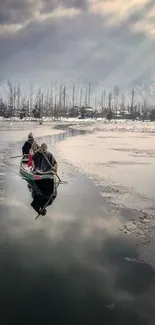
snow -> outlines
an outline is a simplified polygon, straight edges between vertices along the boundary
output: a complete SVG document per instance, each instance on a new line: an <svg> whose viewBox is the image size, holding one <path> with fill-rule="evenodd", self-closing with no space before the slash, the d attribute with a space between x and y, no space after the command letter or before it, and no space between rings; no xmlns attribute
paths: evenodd
<svg viewBox="0 0 155 325"><path fill-rule="evenodd" d="M117 131L109 132L105 131L103 132L99 131L85 136L79 136L75 138L65 140L65 143L58 143L57 148L63 156L85 173L88 174L101 182L101 180L108 185L115 185L130 188L135 192L135 191L141 195L146 195L149 199L154 200L155 174L155 135L143 133L138 136L133 133L127 132L115 132ZM125 202L127 198L125 194ZM144 204L143 200L141 204Z"/></svg>
<svg viewBox="0 0 155 325"><path fill-rule="evenodd" d="M154 218L155 198L155 123L145 122L141 122L123 121L107 123L99 121L95 125L79 126L78 128L82 130L95 131L89 134L67 139L57 144L57 152L66 160L74 165L77 169L90 177L99 187L102 196L117 214L124 209L128 210L130 215L132 210L138 217L138 221L133 221L132 217L126 222L126 226L123 226L121 230L128 234L133 234L143 240L147 239L152 231L154 234L155 222ZM145 258L145 249L143 248L143 254ZM148 247L152 247L150 243Z"/></svg>

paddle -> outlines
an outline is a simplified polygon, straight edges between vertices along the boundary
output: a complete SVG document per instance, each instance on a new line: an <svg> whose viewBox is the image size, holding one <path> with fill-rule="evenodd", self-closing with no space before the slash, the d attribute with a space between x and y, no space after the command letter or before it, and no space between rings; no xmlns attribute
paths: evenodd
<svg viewBox="0 0 155 325"><path fill-rule="evenodd" d="M9 158L12 159L22 157L22 155L20 155L11 157Z"/></svg>
<svg viewBox="0 0 155 325"><path fill-rule="evenodd" d="M52 198L53 194L53 192L50 197L44 206L35 219L36 221L38 218L45 209L48 204Z"/></svg>
<svg viewBox="0 0 155 325"><path fill-rule="evenodd" d="M62 181L58 175L57 173L54 173L58 179L61 184L64 184L65 182L66 181Z"/></svg>

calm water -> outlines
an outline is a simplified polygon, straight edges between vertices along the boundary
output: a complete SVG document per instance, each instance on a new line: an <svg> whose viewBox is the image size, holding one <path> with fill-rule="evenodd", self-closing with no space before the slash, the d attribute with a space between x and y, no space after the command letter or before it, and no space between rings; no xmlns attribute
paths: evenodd
<svg viewBox="0 0 155 325"><path fill-rule="evenodd" d="M60 177L67 180L67 184L60 185L58 189L58 195L52 206L48 208L47 215L35 221L36 214L30 205L32 200L26 184L19 176L10 172L5 183L1 183L1 187L5 190L5 201L0 206L0 302L1 309L0 318L0 324L11 325L31 325L38 324L45 325L58 324L78 325L123 324L142 325L155 323L155 314L154 299L155 295L154 278L154 273L148 265L130 261L125 257L137 259L136 250L136 242L134 238L120 233L118 229L123 220L123 216L114 216L99 194L99 190L89 179L77 172L71 165L59 160ZM49 147L54 149L54 141L63 140L64 135L53 137L46 137ZM17 144L11 154L19 154L21 145ZM13 170L18 171L15 165ZM18 163L17 159L14 164Z"/></svg>

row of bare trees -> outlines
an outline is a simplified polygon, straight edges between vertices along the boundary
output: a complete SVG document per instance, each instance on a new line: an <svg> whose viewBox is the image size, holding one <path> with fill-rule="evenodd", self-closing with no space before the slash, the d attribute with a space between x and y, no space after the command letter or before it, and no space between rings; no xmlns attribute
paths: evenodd
<svg viewBox="0 0 155 325"><path fill-rule="evenodd" d="M74 84L73 84L71 89L65 85L59 85L56 83L51 83L51 86L47 89L41 89L41 86L36 90L30 87L29 91L24 91L21 87L20 83L13 83L9 80L8 80L5 94L0 96L0 115L17 116L29 116L40 117L44 116L48 117L53 116L58 118L62 116L67 116L72 108L79 114L82 107L92 107L94 112L93 116L99 116L110 118L114 117L116 118L123 115L133 118L141 115L147 117L148 112L154 110L155 108L149 105L146 98L140 99L142 100L137 99L137 94L134 89L130 94L120 91L119 86L114 86L113 90L109 90L103 89L103 91L92 91L90 82L85 89Z"/></svg>

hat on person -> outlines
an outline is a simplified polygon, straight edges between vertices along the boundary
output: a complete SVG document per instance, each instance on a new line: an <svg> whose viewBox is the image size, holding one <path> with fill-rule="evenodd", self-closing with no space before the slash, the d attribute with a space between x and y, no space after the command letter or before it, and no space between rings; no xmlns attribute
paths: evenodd
<svg viewBox="0 0 155 325"><path fill-rule="evenodd" d="M33 138L33 135L31 131L28 136L28 138Z"/></svg>

